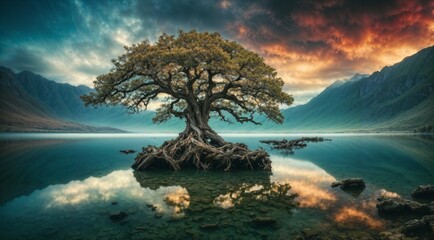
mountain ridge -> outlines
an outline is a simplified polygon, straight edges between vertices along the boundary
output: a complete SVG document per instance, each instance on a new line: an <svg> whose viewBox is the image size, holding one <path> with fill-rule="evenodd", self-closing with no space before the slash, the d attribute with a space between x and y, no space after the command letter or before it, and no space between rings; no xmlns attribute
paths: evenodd
<svg viewBox="0 0 434 240"><path fill-rule="evenodd" d="M384 68L356 81L347 82L333 88L327 88L321 93L306 104L296 107L287 109L283 111L287 121L293 128L304 129L309 127L318 129L361 130L413 130L424 124L434 125L433 121L428 120L434 111L426 107L419 110L418 114L410 117L408 111L416 107L424 101L431 102L434 85L434 46L424 49L413 55L405 58L400 62ZM403 122L398 115L407 115L413 123ZM297 116L300 112L304 112L302 117ZM315 122L315 119L321 119L322 122Z"/></svg>
<svg viewBox="0 0 434 240"><path fill-rule="evenodd" d="M210 125L220 132L302 132L369 131L411 131L426 126L434 126L434 111L430 107L434 102L434 46L423 49L414 55L404 58L401 62L383 68L369 75L357 74L350 78L336 81L326 88L306 104L293 107L282 110L286 121L281 125L274 124L263 117L258 117L264 125L241 124L237 123L232 125L222 122L215 118L210 119ZM159 125L152 123L153 111L144 111L138 114L128 114L127 110L118 106L102 106L97 108L85 107L80 98L81 95L90 93L93 89L83 85L75 86L65 83L58 83L28 71L23 71L16 74L8 68L0 67L2 102L1 112L12 119L41 119L48 118L55 126L60 120L64 123L87 125L97 127L110 126L132 132L180 132L184 127L184 121L177 119L171 119L167 122ZM26 128L23 124L17 127ZM6 118L2 117L3 124ZM6 123L13 124L12 120Z"/></svg>

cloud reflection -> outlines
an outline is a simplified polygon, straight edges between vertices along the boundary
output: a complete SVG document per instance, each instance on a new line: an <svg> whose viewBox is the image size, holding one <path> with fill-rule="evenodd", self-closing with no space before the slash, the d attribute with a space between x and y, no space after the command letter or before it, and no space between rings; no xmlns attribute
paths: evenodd
<svg viewBox="0 0 434 240"><path fill-rule="evenodd" d="M345 224L346 226L350 225L354 225L363 224L371 228L380 228L383 226L383 222L382 222L367 214L364 209L359 209L356 207L344 207L335 214L334 219L335 222Z"/></svg>
<svg viewBox="0 0 434 240"><path fill-rule="evenodd" d="M64 207L66 205L89 204L94 204L100 202L124 199L128 199L141 202L144 204L151 204L156 207L156 211L161 214L167 214L173 217L183 217L185 209L189 208L190 199L188 191L184 188L177 186L161 187L155 190L147 188L142 188L135 178L132 171L128 170L115 171L103 177L99 178L91 177L82 181L74 181L64 185L55 185L40 191L44 199L44 204L46 208Z"/></svg>
<svg viewBox="0 0 434 240"><path fill-rule="evenodd" d="M308 207L326 209L330 207L337 199L334 193L331 192L329 187L332 182L336 181L336 179L319 167L312 163L307 161L296 160L291 158L285 158L277 156L272 156L273 162L273 173L271 181L281 183L286 183L291 185L293 191L299 195L297 199L299 201L300 207Z"/></svg>

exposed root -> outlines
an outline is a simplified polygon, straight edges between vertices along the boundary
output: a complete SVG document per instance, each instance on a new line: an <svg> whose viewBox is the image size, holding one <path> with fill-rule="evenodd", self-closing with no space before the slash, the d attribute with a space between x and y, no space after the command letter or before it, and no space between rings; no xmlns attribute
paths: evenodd
<svg viewBox="0 0 434 240"><path fill-rule="evenodd" d="M158 148L150 145L142 150L142 152L138 154L132 167L135 169L142 170L153 168L170 168L176 170L192 167L205 170L214 169L221 169L225 171L229 171L237 169L246 169L271 170L271 161L268 154L262 149L254 151L249 150L245 144L235 143L225 143L220 146L215 146L197 136L193 131L188 134L181 134L177 139L166 141Z"/></svg>

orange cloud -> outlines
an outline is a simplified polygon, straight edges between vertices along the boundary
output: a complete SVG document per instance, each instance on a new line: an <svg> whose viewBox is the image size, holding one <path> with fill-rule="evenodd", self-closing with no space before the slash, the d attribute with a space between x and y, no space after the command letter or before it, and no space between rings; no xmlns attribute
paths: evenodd
<svg viewBox="0 0 434 240"><path fill-rule="evenodd" d="M333 0L324 2L312 1L278 3L274 2L258 3L252 4L248 14L240 14L235 25L229 25L228 30L239 41L260 53L270 65L276 68L279 74L287 84L290 91L319 91L329 85L335 80L347 78L356 73L370 73L379 70L383 67L400 61L405 57L411 55L424 48L434 44L434 1L407 1L403 0L374 2Z"/></svg>

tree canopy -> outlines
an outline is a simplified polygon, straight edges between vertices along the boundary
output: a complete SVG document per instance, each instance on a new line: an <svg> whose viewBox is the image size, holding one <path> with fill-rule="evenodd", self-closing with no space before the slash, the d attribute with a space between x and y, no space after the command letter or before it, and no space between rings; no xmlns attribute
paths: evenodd
<svg viewBox="0 0 434 240"><path fill-rule="evenodd" d="M282 123L283 117L279 109L280 104L290 105L293 101L292 96L282 91L283 83L282 79L278 77L276 71L265 63L263 58L233 41L226 40L218 33L185 32L180 31L177 37L170 35L164 34L153 44L147 41L125 47L125 53L112 61L114 66L109 73L98 76L94 84L96 91L81 97L86 105L117 104L125 105L132 113L146 109L150 103L157 100L162 102L154 118L154 122L163 122L173 117L190 120L194 120L197 125L207 125L210 115L214 115L225 121L232 121L227 116L232 116L238 123L250 122L256 124L261 124L254 118L259 114L264 115L271 120L277 123Z"/></svg>

